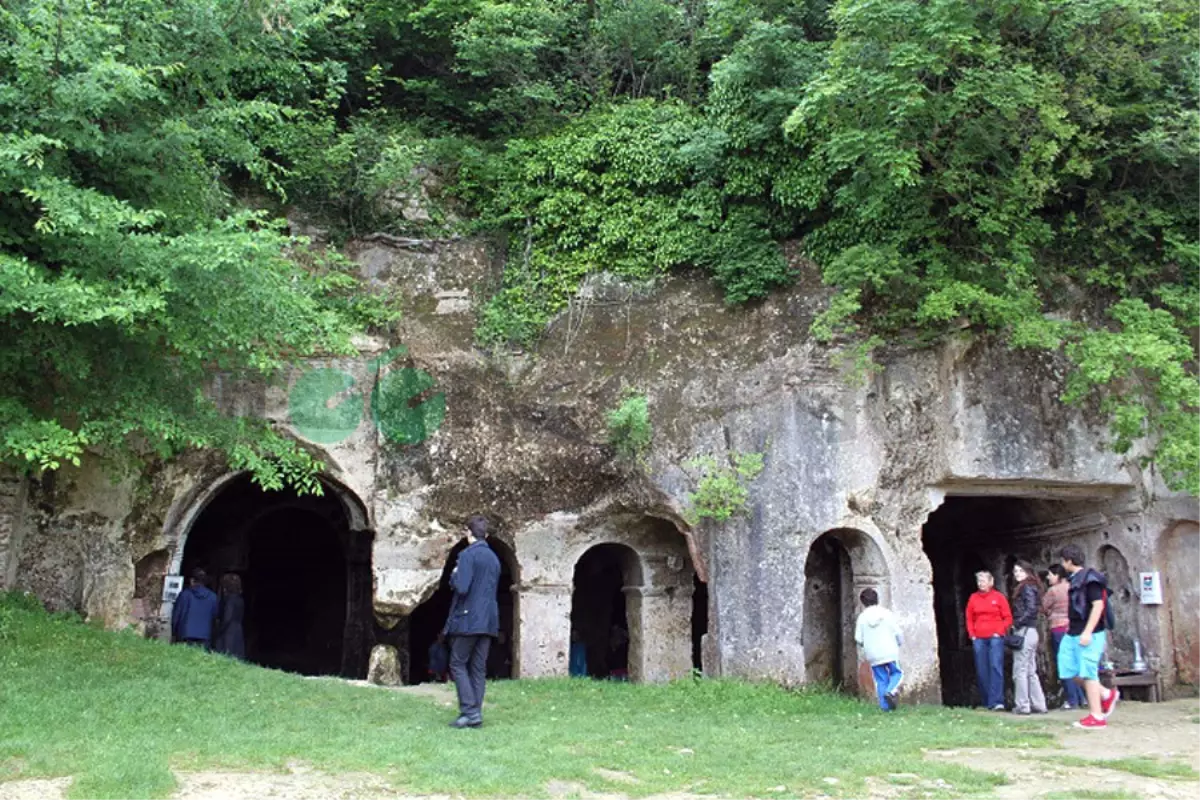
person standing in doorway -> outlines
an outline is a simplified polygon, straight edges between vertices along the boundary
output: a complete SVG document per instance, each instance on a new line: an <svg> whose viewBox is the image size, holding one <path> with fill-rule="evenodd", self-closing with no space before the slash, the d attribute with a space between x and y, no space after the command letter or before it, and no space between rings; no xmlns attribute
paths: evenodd
<svg viewBox="0 0 1200 800"><path fill-rule="evenodd" d="M220 600L217 627L213 645L215 651L229 655L240 660L245 660L244 615L245 608L240 576L235 573L228 573L222 576L220 583Z"/></svg>
<svg viewBox="0 0 1200 800"><path fill-rule="evenodd" d="M1014 713L1026 715L1033 713L1047 713L1047 707L1043 690L1037 670L1037 656L1039 637L1037 623L1042 591L1041 582L1030 562L1018 560L1013 568L1014 587L1012 604L1013 632L1023 638L1022 647L1013 653Z"/></svg>
<svg viewBox="0 0 1200 800"><path fill-rule="evenodd" d="M500 575L499 559L487 544L488 523L485 517L476 515L467 522L467 546L460 554L450 580L454 594L444 633L450 641L450 672L456 686L460 715L450 725L456 728L476 728L482 726L482 711L485 689L487 659L492 641L499 633L499 618L497 591Z"/></svg>
<svg viewBox="0 0 1200 800"><path fill-rule="evenodd" d="M1056 673L1058 658L1061 642L1068 630L1069 578L1067 572L1059 562L1048 567L1047 578L1049 586L1042 599L1042 613L1047 617L1051 638L1051 654ZM1060 674L1060 679L1064 692L1063 711L1082 707L1086 702L1082 689L1073 679L1063 679Z"/></svg>
<svg viewBox="0 0 1200 800"><path fill-rule="evenodd" d="M172 635L175 642L208 648L211 642L214 624L218 610L218 597L206 587L207 573L201 568L195 568L191 574L188 587L183 590L176 599L172 612Z"/></svg>
<svg viewBox="0 0 1200 800"><path fill-rule="evenodd" d="M968 634L972 641L977 677L978 689L983 707L995 711L1004 711L1003 667L1004 663L1004 635L1013 622L1009 604L1005 596L994 588L994 576L987 570L975 573L978 592L972 593L966 607L966 625Z"/></svg>
<svg viewBox="0 0 1200 800"><path fill-rule="evenodd" d="M863 658L870 664L880 707L884 711L894 711L898 704L898 695L903 676L899 663L899 649L903 642L902 634L893 613L879 604L876 589L869 588L860 592L860 601L864 607L856 622L855 631L855 641L863 653Z"/></svg>
<svg viewBox="0 0 1200 800"><path fill-rule="evenodd" d="M1083 685L1089 711L1088 715L1074 723L1075 727L1092 730L1104 728L1120 697L1119 689L1104 688L1099 681L1099 662L1105 650L1108 626L1107 589L1105 576L1096 570L1085 567L1085 557L1080 546L1072 544L1063 547L1060 553L1062 566L1070 576L1068 595L1068 630L1061 643L1058 655L1059 676L1063 680L1073 679Z"/></svg>

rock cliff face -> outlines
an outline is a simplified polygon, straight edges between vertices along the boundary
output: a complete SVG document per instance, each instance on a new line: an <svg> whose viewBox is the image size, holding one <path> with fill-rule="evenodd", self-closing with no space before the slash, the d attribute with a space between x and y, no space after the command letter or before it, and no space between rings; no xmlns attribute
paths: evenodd
<svg viewBox="0 0 1200 800"><path fill-rule="evenodd" d="M469 515L484 512L494 521L512 582L510 644L514 671L524 676L566 674L572 631L626 622L630 675L653 681L686 675L698 653L706 673L799 683L820 678L856 688L858 670L848 630L860 589L874 586L905 624L905 681L920 697L960 699L964 648L954 615L965 598L962 572L986 567L1002 574L1016 556L1045 567L1063 540L1080 541L1096 559L1115 549L1129 575L1164 567L1158 538L1171 530L1172 551L1193 547L1195 502L1167 495L1150 475L1106 449L1103 423L1060 404L1062 366L1049 355L1015 352L965 335L928 350L892 346L880 371L856 382L806 333L824 292L803 261L797 286L749 308L730 308L703 282L675 277L648 291L601 280L588 284L534 352L487 356L473 345L474 313L499 275L487 243L469 239L412 248L374 239L349 247L365 279L397 291L405 316L389 338L365 343L363 358L313 364L352 376L364 421L349 435L309 443L328 465L329 490L342 505L342 536L369 536L370 600L376 621L354 652L375 641L397 645L404 659L419 659L418 606L435 602L445 563ZM159 603L156 575L185 567L188 537L230 479L209 455L195 454L110 484L95 461L39 483L0 484L0 576L57 607L76 608L113 626L134 622L153 630L169 607ZM680 465L694 455L763 452L765 469L752 485L748 513L723 524L688 525L682 519L691 480ZM445 421L421 444L397 445L371 424L367 398L389 370L422 369L435 382L409 405L445 394ZM655 439L646 467L635 473L618 463L605 441L603 417L628 387L648 396ZM577 565L598 546L611 556L623 609L590 616ZM213 385L220 402L289 425L289 389L276 387ZM1145 650L1176 674L1169 613L1139 604L1133 595L1128 618ZM371 361L399 344L407 350L380 368ZM353 577L346 582L348 616L359 607Z"/></svg>

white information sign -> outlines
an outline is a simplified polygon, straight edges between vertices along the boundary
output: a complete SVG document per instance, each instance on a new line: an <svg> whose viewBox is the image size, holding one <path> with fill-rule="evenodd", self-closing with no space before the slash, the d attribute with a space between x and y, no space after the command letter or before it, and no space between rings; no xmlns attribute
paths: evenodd
<svg viewBox="0 0 1200 800"><path fill-rule="evenodd" d="M1140 573L1140 597L1142 605L1158 605L1163 603L1162 589L1160 575L1158 571Z"/></svg>
<svg viewBox="0 0 1200 800"><path fill-rule="evenodd" d="M163 596L162 598L164 603L174 603L183 588L183 575L164 575Z"/></svg>

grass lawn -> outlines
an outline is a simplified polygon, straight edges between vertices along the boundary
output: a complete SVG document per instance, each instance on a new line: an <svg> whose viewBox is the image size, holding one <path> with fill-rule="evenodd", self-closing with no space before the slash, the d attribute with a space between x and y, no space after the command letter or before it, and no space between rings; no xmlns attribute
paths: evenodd
<svg viewBox="0 0 1200 800"><path fill-rule="evenodd" d="M192 649L100 631L69 617L47 615L20 599L0 594L0 781L26 777L75 776L71 794L77 797L163 797L176 786L170 769L280 769L297 760L327 772L375 772L404 790L470 796L546 796L549 780L575 782L593 790L640 796L669 790L732 796L865 795L868 775L889 783L889 775L916 775L922 796L956 796L987 791L1004 778L951 764L923 761L922 748L1048 745L1050 737L1031 731L1022 720L938 707L907 707L887 716L864 702L834 694L728 681L689 680L661 687L580 680L509 681L490 684L483 729L459 731L446 727L453 713L428 698L328 680L312 680L247 665Z"/></svg>
<svg viewBox="0 0 1200 800"><path fill-rule="evenodd" d="M1185 780L1195 780L1200 777L1200 773L1188 765L1180 762L1146 757L1133 757L1110 759L1089 759L1067 756L1062 756L1051 761L1058 765L1108 769L1122 771L1143 777Z"/></svg>

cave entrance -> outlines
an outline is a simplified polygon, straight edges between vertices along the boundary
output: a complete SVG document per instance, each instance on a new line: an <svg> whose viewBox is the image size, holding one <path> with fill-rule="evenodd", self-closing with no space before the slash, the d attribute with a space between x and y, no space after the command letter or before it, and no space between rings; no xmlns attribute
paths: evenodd
<svg viewBox="0 0 1200 800"><path fill-rule="evenodd" d="M853 634L858 608L858 595L863 589L874 588L885 606L888 600L890 583L882 550L871 537L859 530L846 528L828 531L816 538L811 546L805 563L804 604L802 636L806 682L825 684L849 693L873 693L873 686L868 679L860 680L856 647Z"/></svg>
<svg viewBox="0 0 1200 800"><path fill-rule="evenodd" d="M642 587L642 572L639 557L633 549L623 544L608 543L594 546L584 553L575 565L571 611L571 646L576 655L585 654L584 658L572 657L572 664L579 664L571 673L578 675L586 662L585 674L590 677L623 680L640 677L631 673L630 664L636 662L636 654L641 652L640 626L631 626L630 621L640 619L640 597L636 593Z"/></svg>
<svg viewBox="0 0 1200 800"><path fill-rule="evenodd" d="M453 547L444 565L439 584L433 595L414 610L410 616L408 643L409 650L407 683L439 682L448 678L448 673L436 673L431 670L430 651L444 628L449 612L453 594L450 584L450 577L458 556L467 545L465 537ZM502 567L497 588L497 600L499 615L499 636L489 650L486 675L488 679L508 679L513 677L513 642L516 611L513 592L515 556L509 545L495 537L488 537L487 544L496 554Z"/></svg>
<svg viewBox="0 0 1200 800"><path fill-rule="evenodd" d="M204 508L187 534L180 566L181 574L188 575L196 566L205 569L215 590L228 572L240 575L245 601L244 629L247 660L259 665L307 675L365 676L370 642L371 532L352 530L350 516L338 489L325 483L323 496L299 495L292 490L264 491L244 474L228 482Z"/></svg>
<svg viewBox="0 0 1200 800"><path fill-rule="evenodd" d="M698 575L693 574L692 615L692 666L694 670L703 672L703 638L708 632L708 595L707 584L699 579Z"/></svg>
<svg viewBox="0 0 1200 800"><path fill-rule="evenodd" d="M942 699L945 705L966 706L979 705L973 647L965 628L965 607L972 592L976 591L975 572L986 570L994 575L996 589L1008 596L1013 586L1011 571L1018 558L1029 561L1040 575L1050 564L1059 562L1057 551L1079 530L1078 523L1093 511L1095 500L1066 500L994 495L951 495L929 516L922 529L922 545L932 567L934 605ZM1055 668L1049 657L1049 648L1041 644L1038 650L1038 671L1049 700L1059 688ZM1011 659L1005 658L1005 693L1011 703Z"/></svg>

